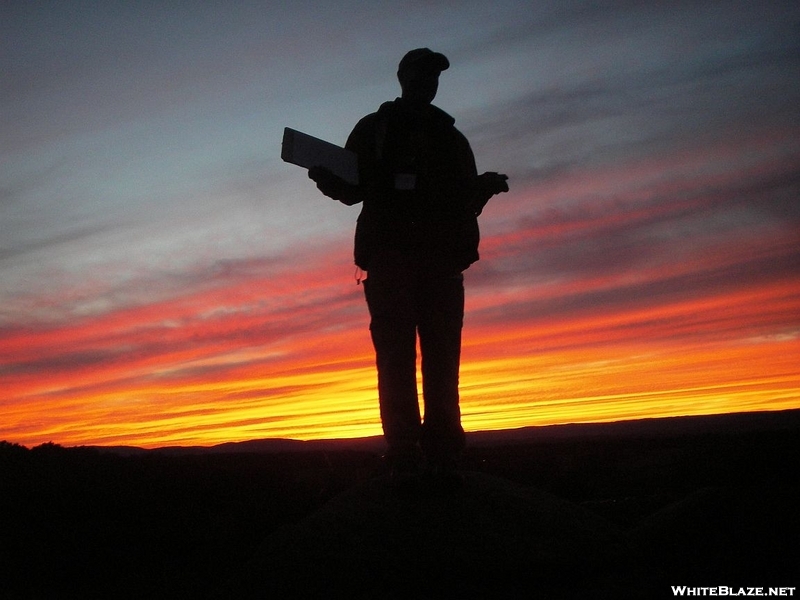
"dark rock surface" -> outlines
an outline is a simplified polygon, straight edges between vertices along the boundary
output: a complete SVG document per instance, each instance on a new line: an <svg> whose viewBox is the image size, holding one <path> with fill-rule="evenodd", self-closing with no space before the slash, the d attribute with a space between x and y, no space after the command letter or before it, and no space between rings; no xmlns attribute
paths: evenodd
<svg viewBox="0 0 800 600"><path fill-rule="evenodd" d="M462 460L463 488L450 494L424 487L400 492L387 481L374 441L313 444L247 444L234 448L137 451L43 445L30 449L0 441L0 600L69 599L206 600L210 598L673 598L671 586L798 586L797 542L800 537L800 482L796 476L800 446L800 410L767 415L741 415L537 430L474 437Z"/></svg>
<svg viewBox="0 0 800 600"><path fill-rule="evenodd" d="M625 539L613 524L574 503L482 473L465 472L461 489L450 493L427 490L397 491L386 478L375 478L343 493L312 515L271 535L254 557L230 582L226 595L232 598L309 597L388 598L510 597L534 584L539 591L574 590L602 585L609 563L625 554Z"/></svg>

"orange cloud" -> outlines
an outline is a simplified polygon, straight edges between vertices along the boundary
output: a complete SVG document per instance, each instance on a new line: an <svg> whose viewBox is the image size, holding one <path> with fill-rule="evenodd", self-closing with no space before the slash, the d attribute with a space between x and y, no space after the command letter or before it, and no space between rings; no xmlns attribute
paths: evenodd
<svg viewBox="0 0 800 600"><path fill-rule="evenodd" d="M461 385L464 425L471 430L542 424L800 407L800 374L794 357L800 355L800 245L786 191L792 187L786 162L735 174L707 173L677 185L656 181L658 172L683 171L694 157L685 155L671 164L646 163L602 177L555 181L518 192L507 204L497 204L483 241L483 259L467 273L467 305ZM331 256L348 257L351 249L342 241L288 252L286 256L201 265L181 276L181 287L152 275L135 285L148 293L124 294L101 289L37 298L49 317L20 322L0 330L0 371L4 384L0 438L30 445L53 441L64 444L208 444L261 437L326 438L380 434L373 360L362 293L345 272L331 273ZM513 212L528 205L543 207L542 193L554 208ZM573 204L555 202L569 195L582 200ZM75 297L103 301L84 302L77 311Z"/></svg>

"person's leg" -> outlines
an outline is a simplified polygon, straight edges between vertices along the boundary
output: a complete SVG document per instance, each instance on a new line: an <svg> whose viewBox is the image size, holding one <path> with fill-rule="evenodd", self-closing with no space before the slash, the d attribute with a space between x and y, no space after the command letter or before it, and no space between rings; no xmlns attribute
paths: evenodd
<svg viewBox="0 0 800 600"><path fill-rule="evenodd" d="M413 285L404 274L396 271L371 271L364 282L365 292L371 319L370 331L376 355L380 411L383 429L388 448L388 458L394 463L415 462L419 453L420 417L416 378L416 327L413 297Z"/></svg>
<svg viewBox="0 0 800 600"><path fill-rule="evenodd" d="M422 356L423 393L425 410L421 444L426 456L434 467L455 461L464 446L464 432L461 425L458 388L462 329L464 310L464 297L463 276L453 277L430 277L421 282L418 303L420 347Z"/></svg>

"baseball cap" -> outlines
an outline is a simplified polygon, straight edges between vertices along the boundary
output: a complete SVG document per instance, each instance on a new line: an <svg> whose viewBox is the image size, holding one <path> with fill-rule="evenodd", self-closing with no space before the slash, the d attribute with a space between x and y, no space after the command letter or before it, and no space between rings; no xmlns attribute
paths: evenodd
<svg viewBox="0 0 800 600"><path fill-rule="evenodd" d="M413 67L426 69L438 73L449 68L450 64L447 58L441 53L434 52L428 48L417 48L406 53L399 63L397 75L399 80L403 80L406 75L409 68Z"/></svg>

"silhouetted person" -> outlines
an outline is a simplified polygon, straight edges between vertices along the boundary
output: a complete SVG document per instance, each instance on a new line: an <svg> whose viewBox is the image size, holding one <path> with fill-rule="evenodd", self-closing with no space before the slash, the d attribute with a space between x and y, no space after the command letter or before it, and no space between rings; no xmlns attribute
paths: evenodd
<svg viewBox="0 0 800 600"><path fill-rule="evenodd" d="M472 150L466 138L454 127L454 118L431 104L437 92L440 73L450 67L446 56L422 47L407 53L400 62L397 74L403 96L381 105L378 111L359 120L345 146L357 154L359 163L359 185L351 186L324 168L310 168L309 175L325 195L349 205L363 203L355 234L355 264L368 274L363 285L371 319L370 329L376 355L381 420L388 448L387 458L395 477L417 473L424 463L428 473L446 478L455 476L456 461L466 441L460 419L458 384L464 302L463 271L478 259L479 234L477 217L493 194L508 191L507 177L494 172L478 175ZM416 341L419 336L425 421L420 418L416 378Z"/></svg>

